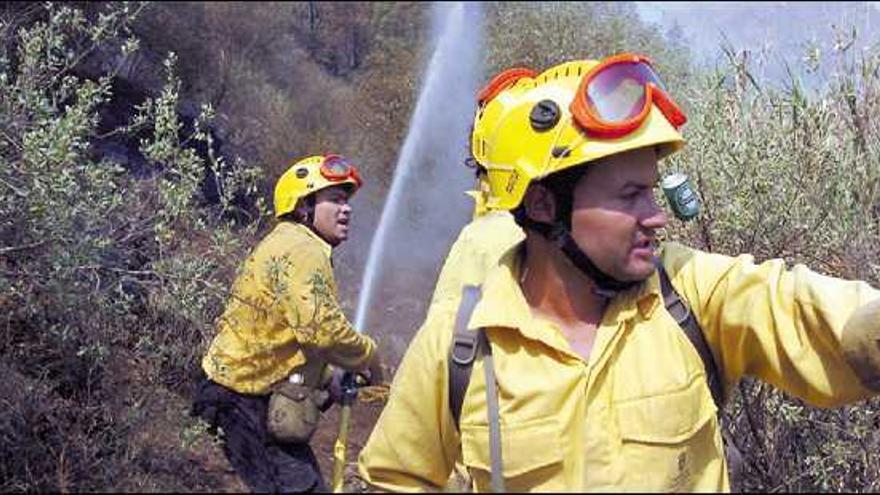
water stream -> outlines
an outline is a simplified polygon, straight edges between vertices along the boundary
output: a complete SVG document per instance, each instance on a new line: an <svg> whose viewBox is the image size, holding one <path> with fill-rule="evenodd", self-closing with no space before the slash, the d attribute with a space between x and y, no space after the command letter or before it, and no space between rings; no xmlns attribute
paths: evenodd
<svg viewBox="0 0 880 495"><path fill-rule="evenodd" d="M424 83L420 91L377 228L372 238L357 305L355 328L362 332L371 312L385 309L394 302L385 297L380 304L374 301L379 281L386 270L399 275L407 270L407 257L422 257L417 272L435 274L445 252L435 252L438 246L448 246L463 221L467 220L468 206L463 193L473 182L462 162L466 154L469 128L472 121L477 84L482 76L480 65L482 54L479 4L437 2L434 6L434 50L422 79Z"/></svg>

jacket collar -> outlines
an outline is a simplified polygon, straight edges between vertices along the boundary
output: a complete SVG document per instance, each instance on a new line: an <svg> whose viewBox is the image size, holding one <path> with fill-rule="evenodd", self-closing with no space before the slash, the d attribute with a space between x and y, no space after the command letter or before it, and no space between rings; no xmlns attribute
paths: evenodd
<svg viewBox="0 0 880 495"><path fill-rule="evenodd" d="M286 221L282 221L275 227L274 231L283 236L307 237L316 241L328 258L330 258L332 254L332 246L305 225L296 222Z"/></svg>
<svg viewBox="0 0 880 495"><path fill-rule="evenodd" d="M512 249L500 260L499 264L489 271L482 286L482 298L475 308L468 325L471 330L483 327L498 327L517 330L524 336L565 350L570 347L561 332L551 323L545 320L533 317L532 312L518 281L521 272L520 247ZM655 272L644 282L631 289L620 293L612 299L607 308L601 324L601 328L616 328L638 316L649 320L662 300L658 273Z"/></svg>

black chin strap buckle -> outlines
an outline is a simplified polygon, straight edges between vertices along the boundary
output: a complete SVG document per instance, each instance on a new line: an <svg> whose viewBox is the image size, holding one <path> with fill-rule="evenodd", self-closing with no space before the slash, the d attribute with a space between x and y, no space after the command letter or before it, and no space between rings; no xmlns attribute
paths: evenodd
<svg viewBox="0 0 880 495"><path fill-rule="evenodd" d="M566 239L568 232L565 227L558 223L552 225L548 230L546 237L552 242L561 250L563 250L566 243Z"/></svg>

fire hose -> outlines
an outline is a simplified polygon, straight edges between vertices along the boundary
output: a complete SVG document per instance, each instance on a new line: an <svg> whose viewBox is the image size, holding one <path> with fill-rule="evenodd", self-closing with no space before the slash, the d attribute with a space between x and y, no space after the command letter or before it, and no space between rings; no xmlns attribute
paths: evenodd
<svg viewBox="0 0 880 495"><path fill-rule="evenodd" d="M333 450L334 460L331 489L335 493L343 492L345 465L352 406L358 397L360 388L361 401L367 403L387 400L388 390L388 385L372 386L365 386L366 382L362 376L349 372L342 374L341 383L341 411L338 435Z"/></svg>

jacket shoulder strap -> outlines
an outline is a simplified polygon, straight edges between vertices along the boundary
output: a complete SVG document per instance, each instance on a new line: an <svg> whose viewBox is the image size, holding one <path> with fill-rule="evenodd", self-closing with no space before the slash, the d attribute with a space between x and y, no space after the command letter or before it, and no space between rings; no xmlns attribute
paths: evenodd
<svg viewBox="0 0 880 495"><path fill-rule="evenodd" d="M448 359L448 388L449 406L456 426L459 425L464 396L469 384L472 365L479 351L480 341L477 332L468 329L467 324L475 307L481 296L481 287L474 285L465 285L462 290L462 297L457 313L453 338L450 347Z"/></svg>
<svg viewBox="0 0 880 495"><path fill-rule="evenodd" d="M700 326L685 300L681 298L673 286L668 274L659 259L654 259L660 279L662 293L665 307L681 328L698 353L703 363L706 372L708 384L715 404L720 410L723 404L724 396L723 383L716 363Z"/></svg>
<svg viewBox="0 0 880 495"><path fill-rule="evenodd" d="M480 286L466 285L463 289L462 298L457 312L454 333L448 356L449 386L449 405L456 427L460 426L460 418L463 400L469 384L473 363L478 354L483 358L486 384L487 411L489 426L491 470L491 486L493 492L502 493L506 492L503 474L502 443L500 429L500 421L496 382L491 347L485 332L482 328L472 331L466 327L481 294Z"/></svg>

